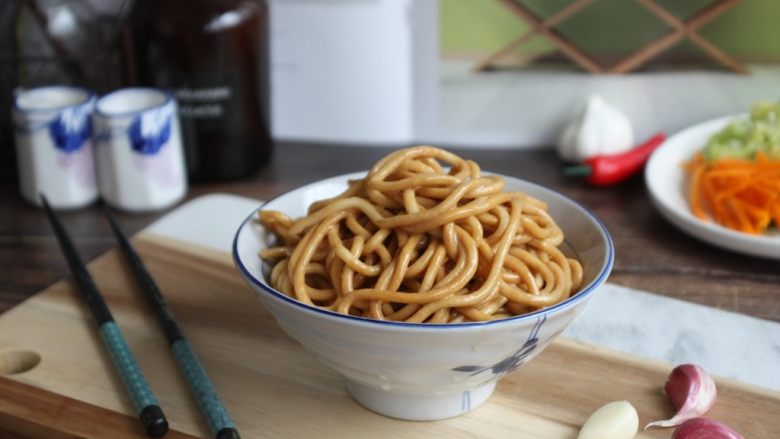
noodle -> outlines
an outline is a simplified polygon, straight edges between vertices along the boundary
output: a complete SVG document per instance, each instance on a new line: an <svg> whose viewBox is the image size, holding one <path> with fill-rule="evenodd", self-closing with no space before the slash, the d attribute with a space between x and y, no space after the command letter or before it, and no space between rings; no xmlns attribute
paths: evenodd
<svg viewBox="0 0 780 439"><path fill-rule="evenodd" d="M545 203L520 192L504 192L504 179L496 176L482 176L476 163L435 147L419 146L394 152L376 163L364 179L349 182L349 188L337 197L312 203L306 217L294 220L277 211L260 211L259 218L265 228L278 238L278 246L261 251L261 258L273 265L269 281L275 289L306 304L342 313L374 319L423 323L452 323L490 320L511 317L554 305L570 297L582 284L583 270L578 261L565 257L558 247L563 241L563 233L547 212ZM451 167L445 170L440 161Z"/></svg>

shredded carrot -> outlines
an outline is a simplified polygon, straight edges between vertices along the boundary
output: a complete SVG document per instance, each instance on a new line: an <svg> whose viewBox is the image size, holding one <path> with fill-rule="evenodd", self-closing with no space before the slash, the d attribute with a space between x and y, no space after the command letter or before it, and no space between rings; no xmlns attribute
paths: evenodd
<svg viewBox="0 0 780 439"><path fill-rule="evenodd" d="M709 162L699 153L690 161L683 165L690 178L688 194L691 211L697 217L704 220L712 220L731 229L750 234L761 234L774 223L775 227L780 227L780 160L772 160L764 152L758 152L754 160L732 159L725 159Z"/></svg>

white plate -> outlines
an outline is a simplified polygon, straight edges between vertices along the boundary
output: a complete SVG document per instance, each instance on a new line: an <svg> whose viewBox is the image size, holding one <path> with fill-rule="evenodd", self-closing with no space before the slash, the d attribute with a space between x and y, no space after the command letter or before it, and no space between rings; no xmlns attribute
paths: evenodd
<svg viewBox="0 0 780 439"><path fill-rule="evenodd" d="M691 212L688 205L686 191L686 176L681 165L692 158L698 150L704 147L711 136L733 120L744 115L734 115L702 123L686 129L670 137L653 153L646 167L645 178L652 201L666 219L684 231L702 240L723 248L751 255L780 259L780 233L775 229L768 233L760 236L754 236L730 230L715 223L703 221L695 217Z"/></svg>

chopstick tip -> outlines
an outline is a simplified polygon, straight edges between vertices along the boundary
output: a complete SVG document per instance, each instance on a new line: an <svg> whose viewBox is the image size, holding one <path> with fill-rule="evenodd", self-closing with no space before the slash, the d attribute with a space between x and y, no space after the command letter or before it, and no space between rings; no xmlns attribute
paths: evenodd
<svg viewBox="0 0 780 439"><path fill-rule="evenodd" d="M157 438L164 436L169 430L169 425L165 416L159 406L155 405L151 405L146 407L141 411L140 416L142 422L145 427L148 437Z"/></svg>
<svg viewBox="0 0 780 439"><path fill-rule="evenodd" d="M231 427L227 427L220 430L217 434L216 439L241 439L240 435L236 429Z"/></svg>

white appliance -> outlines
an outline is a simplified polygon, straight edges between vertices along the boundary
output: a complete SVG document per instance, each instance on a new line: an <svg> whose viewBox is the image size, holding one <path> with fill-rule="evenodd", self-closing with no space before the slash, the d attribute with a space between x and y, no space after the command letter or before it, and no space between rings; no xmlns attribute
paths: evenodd
<svg viewBox="0 0 780 439"><path fill-rule="evenodd" d="M438 21L439 22L438 0L271 0L271 44L272 130L275 138L329 142L396 144L410 143L429 127L436 125L439 102L438 68L439 60Z"/></svg>

